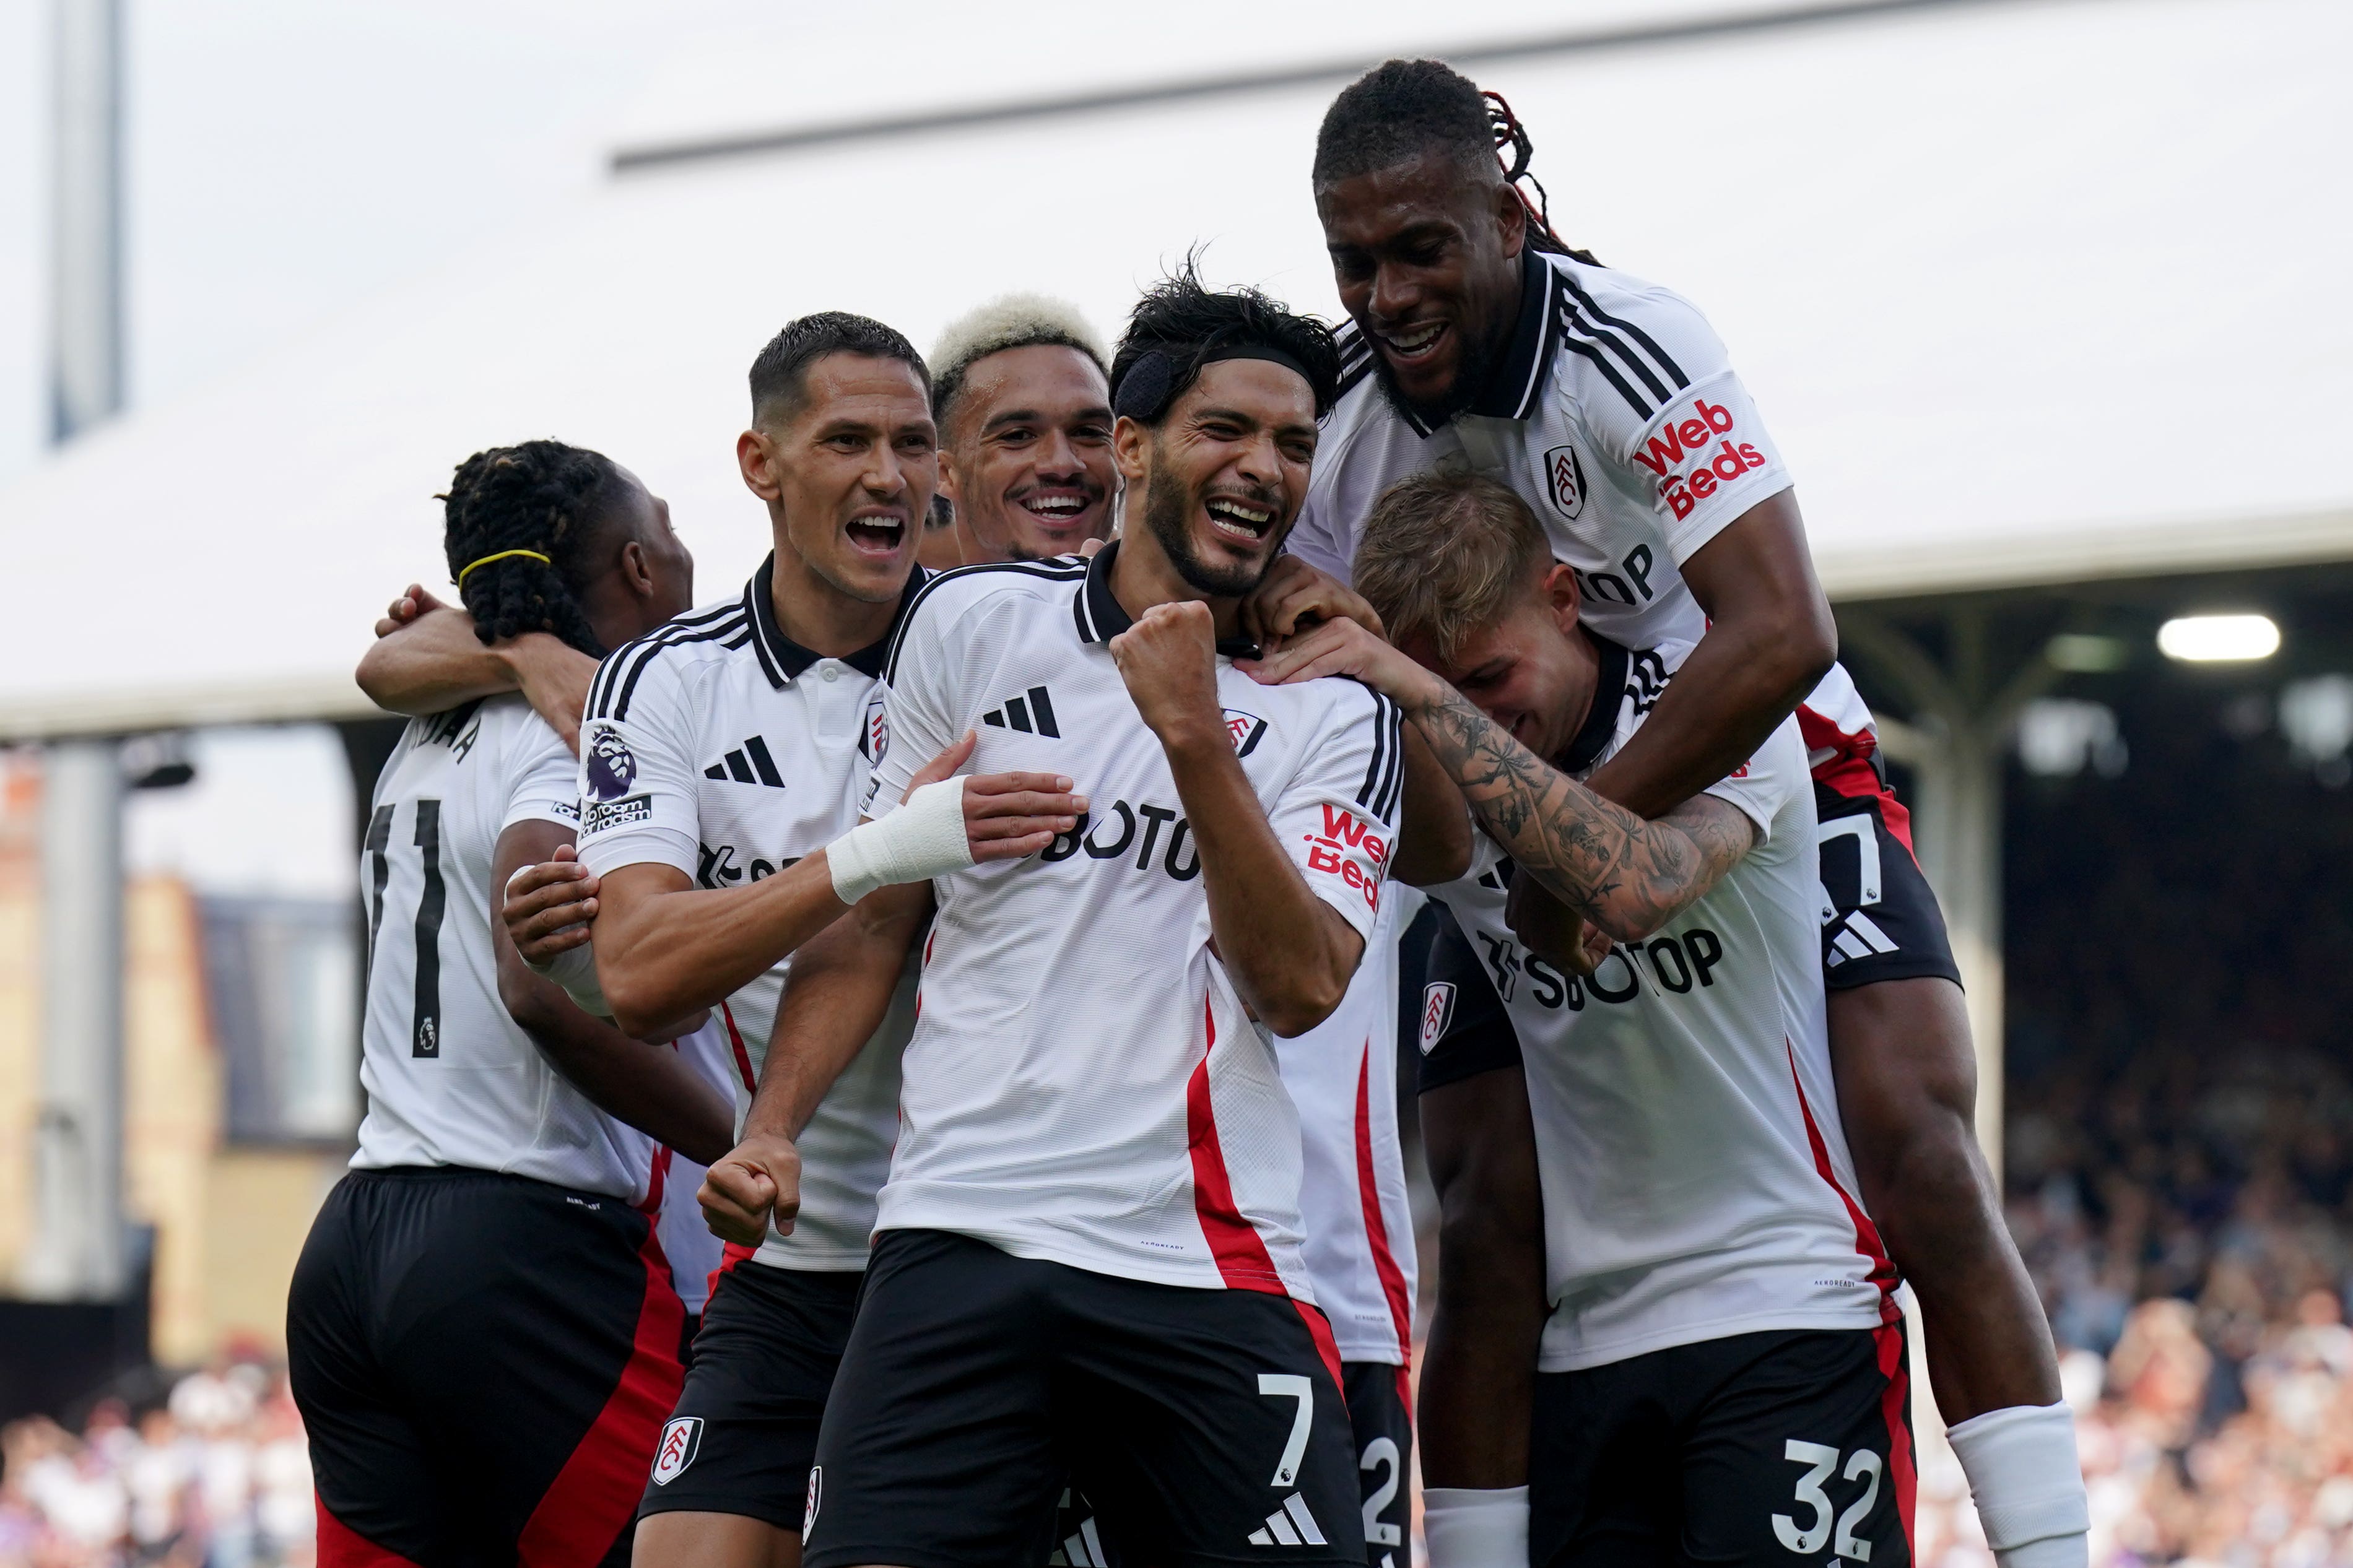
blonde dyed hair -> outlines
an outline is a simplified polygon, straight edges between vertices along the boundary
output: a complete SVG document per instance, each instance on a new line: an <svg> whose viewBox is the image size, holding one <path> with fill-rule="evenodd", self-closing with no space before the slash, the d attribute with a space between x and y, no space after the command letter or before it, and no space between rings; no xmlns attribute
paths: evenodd
<svg viewBox="0 0 2353 1568"><path fill-rule="evenodd" d="M1498 623L1554 559L1546 533L1525 500L1496 479L1466 471L1429 471L1402 479L1383 493L1362 526L1353 569L1354 585L1380 616L1391 640L1401 647L1426 639L1450 663L1471 635Z"/></svg>
<svg viewBox="0 0 2353 1568"><path fill-rule="evenodd" d="M944 429L971 367L983 358L1012 349L1038 345L1065 346L1084 354L1107 376L1109 357L1101 338L1074 304L1037 293L1012 293L987 301L947 325L931 353L934 417Z"/></svg>

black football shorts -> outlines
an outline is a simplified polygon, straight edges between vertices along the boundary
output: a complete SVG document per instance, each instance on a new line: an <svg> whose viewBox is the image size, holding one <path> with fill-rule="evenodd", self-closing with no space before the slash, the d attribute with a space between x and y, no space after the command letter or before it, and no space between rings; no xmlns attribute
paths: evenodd
<svg viewBox="0 0 2353 1568"><path fill-rule="evenodd" d="M1824 981L1832 991L1890 980L1936 977L1961 983L1940 907L1910 847L1910 816L1878 772L1852 767L1841 774L1854 781L1852 795L1816 780L1820 881L1831 916L1822 926Z"/></svg>
<svg viewBox="0 0 2353 1568"><path fill-rule="evenodd" d="M1905 1329L1900 1319L1874 1330L1761 1331L1670 1348L1599 1367L1537 1376L1530 1460L1530 1568L1646 1568L1670 1562L1786 1568L1796 1563L1867 1564L1869 1568L1908 1568L1915 1484Z"/></svg>
<svg viewBox="0 0 2353 1568"><path fill-rule="evenodd" d="M1076 1483L1124 1561L1167 1568L1207 1563L1364 1563L1357 1460L1328 1328L1313 1308L1259 1290L1177 1288L1012 1256L979 1240L931 1230L886 1230L876 1240L858 1314L819 1438L803 1547L806 1568L884 1563L920 1568L1046 1562L1065 1545L1051 1539L1064 1487Z"/></svg>
<svg viewBox="0 0 2353 1568"><path fill-rule="evenodd" d="M521 1568L583 1568L628 1563L636 1494L681 1385L679 1350L684 1311L647 1216L624 1201L508 1174L443 1167L351 1172L329 1195L308 1237L290 1284L287 1325L290 1384L307 1431L317 1491L320 1568L382 1568L389 1557L425 1568L515 1563Z"/></svg>
<svg viewBox="0 0 2353 1568"><path fill-rule="evenodd" d="M679 1510L754 1517L797 1533L801 1527L819 1424L852 1322L862 1272L803 1272L745 1260L736 1260L717 1276L681 1392L642 1484L639 1516Z"/></svg>

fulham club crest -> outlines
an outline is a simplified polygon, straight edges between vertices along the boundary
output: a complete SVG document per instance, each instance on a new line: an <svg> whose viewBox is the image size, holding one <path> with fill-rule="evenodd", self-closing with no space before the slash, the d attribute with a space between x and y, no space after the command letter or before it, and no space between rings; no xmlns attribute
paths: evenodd
<svg viewBox="0 0 2353 1568"><path fill-rule="evenodd" d="M686 1416L672 1419L664 1427L651 1475L652 1481L658 1486L666 1485L691 1465L698 1451L703 1423L701 1417Z"/></svg>
<svg viewBox="0 0 2353 1568"><path fill-rule="evenodd" d="M1585 499L1587 486L1580 461L1572 445L1560 445L1550 449L1544 455L1549 494L1557 510L1567 519L1573 521L1578 517Z"/></svg>
<svg viewBox="0 0 2353 1568"><path fill-rule="evenodd" d="M822 1470L820 1466L812 1466L809 1475L807 1492L804 1521L801 1533L803 1548L807 1546L820 1508L822 1497Z"/></svg>
<svg viewBox="0 0 2353 1568"><path fill-rule="evenodd" d="M1238 757L1248 757L1262 738L1267 729L1267 722L1261 718L1245 711L1229 708L1221 710Z"/></svg>
<svg viewBox="0 0 2353 1568"><path fill-rule="evenodd" d="M1419 1038L1420 1054L1428 1056L1443 1036L1453 1008L1456 988L1451 982L1434 982L1427 985Z"/></svg>
<svg viewBox="0 0 2353 1568"><path fill-rule="evenodd" d="M870 764L879 765L883 759L888 745L888 730L883 694L878 690L870 697L866 707L860 738L860 751Z"/></svg>

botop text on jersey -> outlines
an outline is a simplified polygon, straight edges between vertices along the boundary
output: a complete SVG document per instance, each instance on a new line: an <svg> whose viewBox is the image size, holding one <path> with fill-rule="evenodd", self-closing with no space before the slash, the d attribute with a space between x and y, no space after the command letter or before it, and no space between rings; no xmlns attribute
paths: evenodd
<svg viewBox="0 0 2353 1568"><path fill-rule="evenodd" d="M705 889L733 888L775 873L855 826L881 715L881 643L844 658L821 658L786 637L776 621L770 587L771 559L735 599L692 612L614 652L599 669L583 721L579 773L580 859L600 877L637 862L669 864ZM828 1092L797 1144L803 1157L801 1209L793 1233L770 1235L756 1257L777 1266L823 1270L861 1268L895 1131L900 1055L913 1020L912 973L883 1024ZM739 1121L758 1078L790 958L729 997L719 1016L736 1059Z"/></svg>
<svg viewBox="0 0 2353 1568"><path fill-rule="evenodd" d="M535 820L575 826L575 760L556 733L518 696L500 696L410 721L377 783L359 866L369 934L362 1077L368 1102L352 1168L450 1165L515 1174L637 1203L645 1197L656 1147L649 1138L605 1114L555 1071L500 999L492 930L494 847L507 826Z"/></svg>
<svg viewBox="0 0 2353 1568"><path fill-rule="evenodd" d="M1820 964L1815 810L1803 747L1795 719L1784 722L1743 768L1705 793L1736 805L1757 826L1754 847L1717 885L1646 940L1621 943L1581 981L1524 950L1504 918L1513 865L1483 834L1469 876L1438 890L1483 962L1519 1037L1538 1145L1552 1313L1542 1338L1541 1369L1565 1373L1677 1345L1761 1330L1873 1328L1892 1312L1893 1271L1860 1205L1831 1077ZM1630 651L1606 641L1593 712L1562 764L1579 774L1608 760L1640 726L1689 646Z"/></svg>
<svg viewBox="0 0 2353 1568"><path fill-rule="evenodd" d="M888 672L888 742L878 767L872 815L894 810L916 769L969 728L980 736L969 772L1039 771L1066 773L1091 800L1088 818L1039 854L936 879L939 910L925 949L921 1020L905 1055L902 1131L878 1226L960 1232L1018 1255L1174 1286L1266 1289L1313 1300L1300 1258L1301 1130L1275 1059L1301 1041L1277 1041L1250 1019L1214 951L1200 858L1164 751L1135 709L1106 644L1131 623L1109 587L1116 545L1084 562L977 566L942 575L916 600L893 648ZM1229 739L1277 837L1311 889L1364 935L1375 928L1403 786L1398 713L1384 698L1349 680L1261 688L1219 657L1215 676Z"/></svg>

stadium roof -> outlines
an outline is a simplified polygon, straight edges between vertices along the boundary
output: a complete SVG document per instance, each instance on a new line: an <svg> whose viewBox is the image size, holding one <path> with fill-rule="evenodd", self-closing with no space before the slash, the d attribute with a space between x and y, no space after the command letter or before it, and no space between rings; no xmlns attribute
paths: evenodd
<svg viewBox="0 0 2353 1568"><path fill-rule="evenodd" d="M546 434L607 450L666 495L715 597L766 550L765 518L733 468L750 356L784 319L826 306L873 312L925 344L945 319L990 293L1023 287L1066 294L1113 330L1138 284L1202 241L1208 271L1337 314L1305 185L1315 121L1356 56L1411 48L1466 54L1531 125L1560 229L1609 261L1692 296L1724 334L1794 468L1824 580L1848 598L2353 557L2353 300L2340 284L2353 209L2338 198L2353 124L2337 63L2353 45L2353 11L2326 0L1842 5L1840 18L1791 22L1768 5L1589 5L1567 34L1558 7L1513 0L1433 38L1406 5L1376 2L1338 48L1282 8L1220 4L1052 56L1055 85L1085 81L1090 108L1040 81L1036 55L945 22L910 42L888 102L877 99L869 36L732 37L665 72L617 139L619 171L558 218L501 237L194 395L101 429L0 494L0 544L25 585L0 627L0 736L364 712L348 672L383 602L406 580L441 577L436 489L478 447Z"/></svg>

